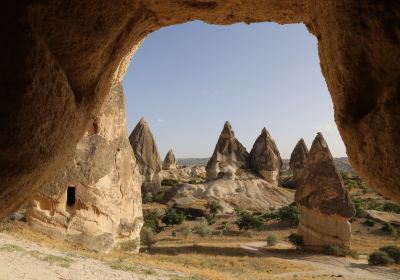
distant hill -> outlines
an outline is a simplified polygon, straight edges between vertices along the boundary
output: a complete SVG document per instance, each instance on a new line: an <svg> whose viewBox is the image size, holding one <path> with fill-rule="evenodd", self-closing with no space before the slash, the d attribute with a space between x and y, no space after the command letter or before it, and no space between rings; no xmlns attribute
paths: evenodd
<svg viewBox="0 0 400 280"><path fill-rule="evenodd" d="M177 161L178 165L192 166L195 165L206 165L209 159L210 158L178 158ZM334 158L335 163L337 167L340 171L344 171L352 174L356 174L349 162L347 157L341 157L337 158ZM282 162L283 162L282 169L285 170L288 168L289 163L289 159L283 159Z"/></svg>

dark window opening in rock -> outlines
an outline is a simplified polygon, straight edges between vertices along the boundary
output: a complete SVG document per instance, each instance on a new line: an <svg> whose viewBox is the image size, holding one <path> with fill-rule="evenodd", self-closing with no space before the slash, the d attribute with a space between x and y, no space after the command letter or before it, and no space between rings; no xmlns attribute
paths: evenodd
<svg viewBox="0 0 400 280"><path fill-rule="evenodd" d="M69 186L67 190L67 206L71 207L75 205L76 199L76 191L75 193L76 188L72 186Z"/></svg>

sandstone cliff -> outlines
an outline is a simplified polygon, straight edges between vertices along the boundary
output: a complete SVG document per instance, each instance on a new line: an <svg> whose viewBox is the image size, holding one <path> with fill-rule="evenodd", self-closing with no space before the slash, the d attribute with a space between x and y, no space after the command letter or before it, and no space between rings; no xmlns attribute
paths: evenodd
<svg viewBox="0 0 400 280"><path fill-rule="evenodd" d="M139 241L139 233L143 223L140 187L141 179L132 149L129 143L125 122L125 108L123 92L121 85L114 86L99 112L76 147L74 159L67 163L52 181L45 185L42 191L34 195L27 210L27 221L34 228L58 238L66 239L78 242L91 249L102 251L106 251L113 247L120 242L134 240Z"/></svg>
<svg viewBox="0 0 400 280"><path fill-rule="evenodd" d="M156 143L148 125L145 119L141 118L129 137L129 140L131 145L138 164L140 173L142 176L143 181L142 188L142 193L145 194L149 192L153 193L157 193L161 188L159 173L162 166L160 157Z"/></svg>

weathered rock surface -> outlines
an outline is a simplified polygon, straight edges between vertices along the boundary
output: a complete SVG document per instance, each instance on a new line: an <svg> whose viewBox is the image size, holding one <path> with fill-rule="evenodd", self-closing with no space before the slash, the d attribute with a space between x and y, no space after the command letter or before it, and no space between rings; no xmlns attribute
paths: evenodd
<svg viewBox="0 0 400 280"><path fill-rule="evenodd" d="M131 145L138 164L140 173L142 176L143 181L141 190L143 195L149 192L156 193L160 190L161 186L159 175L162 166L160 157L156 143L148 125L145 119L141 118L129 137L129 140Z"/></svg>
<svg viewBox="0 0 400 280"><path fill-rule="evenodd" d="M251 211L264 211L272 207L277 208L293 203L294 197L293 191L286 189L274 186L261 178L248 172L244 172L235 179L229 179L223 178L207 181L202 184L183 184L172 199L171 203L182 208L194 208L190 205L197 205L195 209L199 208L199 204L210 199L214 199L218 201L223 208L224 213L233 213L235 208L239 208Z"/></svg>
<svg viewBox="0 0 400 280"><path fill-rule="evenodd" d="M84 133L88 123L92 122L114 83L122 80L129 61L139 45L148 34L165 26L199 20L212 24L231 24L241 22L275 22L281 24L304 23L310 32L316 36L321 67L334 105L335 119L346 146L351 164L368 185L387 197L400 201L400 144L399 92L400 88L400 42L399 38L400 1L350 1L346 0L328 1L305 0L263 1L248 0L244 1L217 0L211 1L119 1L118 5L108 0L85 1L71 0L67 1L11 1L1 10L2 42L0 49L2 60L0 67L0 201L0 216L4 217L12 213L62 168L67 160L72 158L76 145Z"/></svg>
<svg viewBox="0 0 400 280"><path fill-rule="evenodd" d="M290 169L293 175L293 181L296 183L304 174L307 164L308 149L303 139L304 138L301 138L296 145L294 149L291 154L290 161L289 163Z"/></svg>
<svg viewBox="0 0 400 280"><path fill-rule="evenodd" d="M261 176L265 180L270 183L277 186L279 173L282 165L282 161L277 147L274 141L264 126L261 133L256 140L250 153L250 165L251 169Z"/></svg>
<svg viewBox="0 0 400 280"><path fill-rule="evenodd" d="M139 233L143 223L140 187L141 179L128 137L125 124L125 108L123 92L121 85L116 85L111 91L95 120L88 128L85 134L77 145L74 158L53 178L52 182L45 185L42 191L34 195L27 209L27 221L34 228L55 237L75 241L91 249L102 251L106 251L123 241L135 240L139 243Z"/></svg>
<svg viewBox="0 0 400 280"><path fill-rule="evenodd" d="M207 177L209 179L214 179L223 176L225 176L229 178L233 178L241 172L241 170L249 169L249 155L244 146L236 139L232 128L229 122L227 120L220 135L212 156L208 162L206 167Z"/></svg>
<svg viewBox="0 0 400 280"><path fill-rule="evenodd" d="M382 223L387 223L394 224L400 226L400 214L374 210L365 210L364 213L368 218L375 220Z"/></svg>
<svg viewBox="0 0 400 280"><path fill-rule="evenodd" d="M308 164L305 173L297 187L295 195L295 200L299 207L300 217L300 221L298 229L299 234L303 236L305 247L314 250L322 250L329 245L341 245L349 247L351 238L351 229L348 220L356 213L341 177L335 165L327 144L321 133L318 133L308 154Z"/></svg>
<svg viewBox="0 0 400 280"><path fill-rule="evenodd" d="M206 177L205 167L203 166L192 166L190 167L181 168L166 170L161 170L159 174L159 176L161 180L168 179L173 179L182 182L190 182L191 180L200 179L205 179Z"/></svg>
<svg viewBox="0 0 400 280"><path fill-rule="evenodd" d="M165 158L164 157L163 165L163 169L168 170L172 169L176 169L177 167L176 159L172 149L170 149L167 154Z"/></svg>

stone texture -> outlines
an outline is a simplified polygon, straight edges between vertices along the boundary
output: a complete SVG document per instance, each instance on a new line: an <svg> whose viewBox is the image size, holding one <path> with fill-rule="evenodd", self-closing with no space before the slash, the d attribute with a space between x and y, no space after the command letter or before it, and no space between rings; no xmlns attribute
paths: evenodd
<svg viewBox="0 0 400 280"><path fill-rule="evenodd" d="M305 143L303 138L301 138L296 145L294 149L291 154L289 165L291 171L293 175L293 181L296 186L296 182L300 180L304 174L307 164L308 149Z"/></svg>
<svg viewBox="0 0 400 280"><path fill-rule="evenodd" d="M118 4L107 0L91 0L85 1L72 0L68 1L16 1L7 3L0 13L2 43L0 49L2 60L0 67L0 180L0 212L2 218L13 212L20 206L47 181L54 176L73 155L76 145L84 133L88 123L92 122L114 83L122 79L127 63L137 47L148 34L164 26L199 20L212 24L223 24L263 22L275 22L281 24L304 23L312 34L316 36L321 67L334 105L335 119L346 146L351 164L367 184L384 195L400 202L400 151L399 116L400 64L399 30L400 10L400 1L350 1L346 0L328 1L306 0L267 1L251 0L238 1L228 0L176 0L166 1L144 0L138 1L118 0Z"/></svg>
<svg viewBox="0 0 400 280"><path fill-rule="evenodd" d="M168 170L172 169L176 169L177 167L176 159L172 149L170 149L167 154L165 158L164 157L163 165L163 169Z"/></svg>
<svg viewBox="0 0 400 280"><path fill-rule="evenodd" d="M249 168L249 155L244 146L236 139L232 128L229 122L227 121L224 126L223 130L222 130L215 148L212 156L208 162L206 167L207 179L213 179L217 178L221 176L225 176L231 178L235 177L241 170Z"/></svg>
<svg viewBox="0 0 400 280"><path fill-rule="evenodd" d="M274 185L278 186L278 178L280 170L282 165L282 161L277 147L274 141L264 126L261 133L256 140L250 153L250 166L253 171L257 173L268 182Z"/></svg>
<svg viewBox="0 0 400 280"><path fill-rule="evenodd" d="M75 241L91 249L102 251L106 251L123 241L135 240L139 243L139 233L143 223L140 191L141 179L129 141L125 124L125 106L122 88L119 84L114 86L94 121L88 128L85 134L77 145L74 158L55 176L51 182L45 185L42 191L34 195L27 209L27 221L34 228L55 237ZM67 194L70 187L74 188L75 194ZM69 202L73 196L73 203Z"/></svg>
<svg viewBox="0 0 400 280"><path fill-rule="evenodd" d="M293 202L294 198L293 191L287 189L274 186L266 181L250 172L243 171L236 179L218 178L220 179L210 180L200 184L183 184L178 190L172 199L170 203L182 208L188 208L193 209L192 204L197 206L205 200L217 200L223 208L223 212L229 214L234 213L234 209L238 208L251 211L258 211L263 212L271 208L279 208L288 205Z"/></svg>
<svg viewBox="0 0 400 280"><path fill-rule="evenodd" d="M305 247L314 250L322 250L329 245L337 245L350 246L351 232L350 225L348 221L356 212L352 204L348 193L344 186L343 181L335 165L327 144L321 133L318 133L308 154L308 165L297 187L295 195L295 200L299 206L300 212L300 222L298 230L299 234L303 236Z"/></svg>
<svg viewBox="0 0 400 280"><path fill-rule="evenodd" d="M374 220L381 223L387 223L394 224L398 226L400 226L400 214L374 210L365 210L364 213L366 217Z"/></svg>
<svg viewBox="0 0 400 280"><path fill-rule="evenodd" d="M160 157L156 143L148 125L145 119L141 118L129 137L129 140L135 155L143 181L142 186L142 193L145 194L149 192L153 193L157 193L161 188L161 182L159 177L159 173L162 166Z"/></svg>

